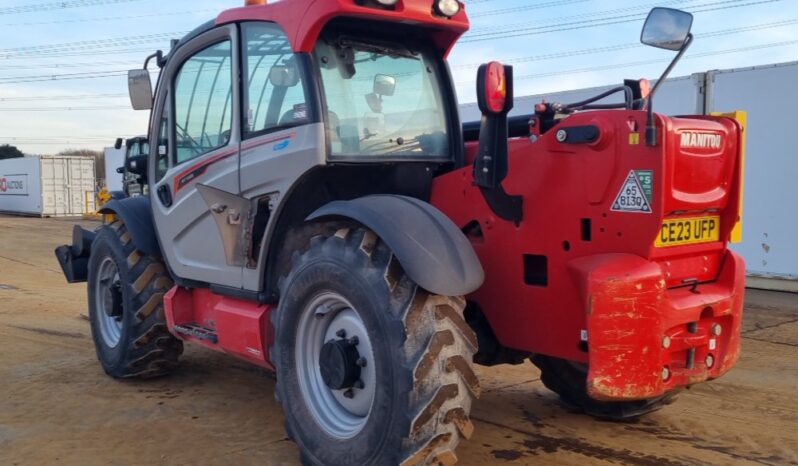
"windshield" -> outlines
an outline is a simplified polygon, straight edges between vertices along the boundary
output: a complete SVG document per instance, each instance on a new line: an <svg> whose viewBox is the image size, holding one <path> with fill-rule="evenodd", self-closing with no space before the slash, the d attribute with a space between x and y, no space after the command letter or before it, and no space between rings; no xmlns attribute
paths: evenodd
<svg viewBox="0 0 798 466"><path fill-rule="evenodd" d="M446 119L439 81L432 55L422 51L405 49L402 45L364 43L340 37L333 40L320 40L316 47L315 58L320 69L327 106L328 136L331 143L331 153L335 156L373 156L425 158L449 158L449 148Z"/></svg>

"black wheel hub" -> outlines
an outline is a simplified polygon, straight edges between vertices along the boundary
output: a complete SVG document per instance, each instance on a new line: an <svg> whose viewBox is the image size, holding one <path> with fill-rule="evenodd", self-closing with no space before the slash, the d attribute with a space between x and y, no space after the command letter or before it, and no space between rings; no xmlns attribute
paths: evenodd
<svg viewBox="0 0 798 466"><path fill-rule="evenodd" d="M319 362L321 375L323 380L328 387L333 390L341 390L353 388L360 379L361 374L360 357L356 343L350 340L342 339L327 342L321 349Z"/></svg>
<svg viewBox="0 0 798 466"><path fill-rule="evenodd" d="M110 317L121 318L123 313L123 305L122 303L123 299L120 281L116 281L109 286L106 290L105 298L106 302L105 309L106 314Z"/></svg>

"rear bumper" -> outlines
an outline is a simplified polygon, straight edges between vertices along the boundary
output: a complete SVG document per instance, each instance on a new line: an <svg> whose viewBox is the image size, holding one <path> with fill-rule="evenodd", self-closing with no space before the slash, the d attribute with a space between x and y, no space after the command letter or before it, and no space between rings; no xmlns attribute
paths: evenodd
<svg viewBox="0 0 798 466"><path fill-rule="evenodd" d="M740 339L745 279L744 259L728 250L716 282L699 285L695 291L688 288L666 289L664 273L657 264L633 255L613 254L581 258L570 264L571 271L580 288L587 312L589 370L587 384L589 396L598 400L632 400L656 397L673 390L719 377L728 371L738 360L740 352Z"/></svg>

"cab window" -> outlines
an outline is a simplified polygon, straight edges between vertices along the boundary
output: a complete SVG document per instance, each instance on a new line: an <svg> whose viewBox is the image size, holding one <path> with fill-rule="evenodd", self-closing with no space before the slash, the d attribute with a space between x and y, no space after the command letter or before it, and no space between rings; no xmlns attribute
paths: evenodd
<svg viewBox="0 0 798 466"><path fill-rule="evenodd" d="M244 73L247 81L244 87L244 137L250 137L272 130L308 123L308 112L305 92L296 58L292 51L287 37L276 24L265 22L243 23Z"/></svg>
<svg viewBox="0 0 798 466"><path fill-rule="evenodd" d="M231 42L227 40L203 49L185 61L175 79L174 88L174 115L173 128L175 136L175 161L179 164L197 157L224 146L230 141L232 124L232 97L233 91L232 80L232 53Z"/></svg>
<svg viewBox="0 0 798 466"><path fill-rule="evenodd" d="M367 157L390 158L449 158L449 141L444 102L434 52L398 43L375 43L332 34L319 40L313 54L321 77L329 139L332 156L362 158Z"/></svg>
<svg viewBox="0 0 798 466"><path fill-rule="evenodd" d="M159 126L158 139L155 155L155 182L160 181L166 173L168 169L168 150L169 144L168 140L169 128L169 96L167 92L166 102L167 102L162 113Z"/></svg>

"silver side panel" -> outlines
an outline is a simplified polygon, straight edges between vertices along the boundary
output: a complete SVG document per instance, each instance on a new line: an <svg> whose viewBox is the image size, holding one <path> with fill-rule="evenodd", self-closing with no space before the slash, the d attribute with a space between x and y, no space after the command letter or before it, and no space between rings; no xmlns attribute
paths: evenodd
<svg viewBox="0 0 798 466"><path fill-rule="evenodd" d="M152 185L151 200L155 225L164 256L173 272L181 278L239 288L242 281L242 266L228 265L223 241L220 232L208 206L196 187L198 183L223 191L236 194L240 192L239 179L239 106L240 98L238 86L233 86L233 115L231 139L227 145L176 166L172 164L162 179ZM172 76L185 59L203 48L224 39L231 38L233 51L238 49L238 40L234 25L214 29L193 40L190 46L179 49L164 71L168 76ZM158 198L158 189L165 185L172 194L173 204L167 207ZM156 148L159 118L151 120L151 147ZM159 89L155 115L160 115L165 104L164 89ZM238 72L240 68L238 54L233 53L233 83L239 80ZM154 164L151 160L149 169L151 181L155 179Z"/></svg>
<svg viewBox="0 0 798 466"><path fill-rule="evenodd" d="M174 273L181 278L219 284L232 287L241 287L241 265L228 265L223 241L216 223L206 202L200 194L195 182L175 192L172 206L168 208L163 205L155 194L151 195L154 218L163 252ZM198 182L216 189L232 193L238 192L238 159L235 153L230 156L212 164ZM158 185L167 184L174 187L173 180L179 177L185 164L171 169ZM221 151L214 151L187 164L207 162Z"/></svg>
<svg viewBox="0 0 798 466"><path fill-rule="evenodd" d="M324 124L316 123L273 133L245 141L241 144L240 171L241 196L248 199L254 199L267 195L271 198L272 214L268 224L257 268L243 268L243 289L260 292L266 259L267 246L282 206L293 184L312 168L326 163Z"/></svg>

